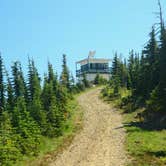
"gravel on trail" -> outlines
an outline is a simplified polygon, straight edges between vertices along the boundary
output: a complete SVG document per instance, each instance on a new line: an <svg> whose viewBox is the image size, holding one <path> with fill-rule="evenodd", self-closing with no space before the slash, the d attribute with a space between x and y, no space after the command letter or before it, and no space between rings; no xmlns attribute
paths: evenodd
<svg viewBox="0 0 166 166"><path fill-rule="evenodd" d="M83 128L81 132L75 136L70 146L63 151L62 153L58 154L56 158L48 165L53 166L126 166L127 156L124 146L125 136L125 130L122 124L122 118L119 112L118 112L108 104L103 102L99 97L100 92L102 88L95 88L84 93L80 95L77 99L84 112Z"/></svg>

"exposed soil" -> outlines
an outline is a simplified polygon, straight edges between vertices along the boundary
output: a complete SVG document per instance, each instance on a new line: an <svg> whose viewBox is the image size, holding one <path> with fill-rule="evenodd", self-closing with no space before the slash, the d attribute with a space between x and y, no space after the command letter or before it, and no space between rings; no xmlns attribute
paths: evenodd
<svg viewBox="0 0 166 166"><path fill-rule="evenodd" d="M84 93L78 97L78 101L84 111L84 126L82 130L79 134L75 136L70 146L61 153L57 155L56 159L50 163L50 166L125 166L127 160L127 156L125 150L124 151L125 131L122 125L122 118L120 114L114 109L100 99L99 98L100 88L96 88Z"/></svg>

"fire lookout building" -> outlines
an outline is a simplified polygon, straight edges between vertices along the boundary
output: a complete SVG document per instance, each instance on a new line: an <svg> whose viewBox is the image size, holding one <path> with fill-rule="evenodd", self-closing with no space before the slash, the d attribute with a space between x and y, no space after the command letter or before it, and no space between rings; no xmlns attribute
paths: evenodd
<svg viewBox="0 0 166 166"><path fill-rule="evenodd" d="M90 52L88 58L81 60L77 62L76 63L76 76L79 82L80 81L84 78L83 77L84 73L88 81L93 82L97 74L98 74L104 78L104 79L109 80L111 75L111 68L109 66L110 61L111 61L110 59L94 58L94 56L95 52Z"/></svg>

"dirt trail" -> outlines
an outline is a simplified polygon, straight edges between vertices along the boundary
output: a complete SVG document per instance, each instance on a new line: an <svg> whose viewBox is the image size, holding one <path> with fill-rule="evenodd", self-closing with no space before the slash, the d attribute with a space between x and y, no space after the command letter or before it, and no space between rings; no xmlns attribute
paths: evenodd
<svg viewBox="0 0 166 166"><path fill-rule="evenodd" d="M50 166L124 166L126 162L127 157L124 148L124 142L125 132L123 128L121 128L122 122L121 115L113 109L107 104L105 103L98 97L101 89L100 88L94 89L87 92L79 96L78 99L79 104L83 107L84 111L84 125L83 129L74 139L71 145L65 150L57 156L56 160L51 163Z"/></svg>

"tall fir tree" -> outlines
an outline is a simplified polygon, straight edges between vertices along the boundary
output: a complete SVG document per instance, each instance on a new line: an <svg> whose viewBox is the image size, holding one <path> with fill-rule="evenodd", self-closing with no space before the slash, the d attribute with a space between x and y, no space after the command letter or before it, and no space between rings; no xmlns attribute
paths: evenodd
<svg viewBox="0 0 166 166"><path fill-rule="evenodd" d="M38 126L34 120L32 118L26 108L26 105L25 100L22 96L18 98L13 112L12 113L12 124L13 126L16 130L16 134L18 134L20 136L18 140L17 141L19 145L18 147L20 150L22 154L33 155L37 155L39 151L40 139L40 131Z"/></svg>
<svg viewBox="0 0 166 166"><path fill-rule="evenodd" d="M8 112L12 112L14 108L14 90L12 86L11 80L9 76L7 71L6 70L7 80L7 89L6 87L7 95L7 102L6 103Z"/></svg>
<svg viewBox="0 0 166 166"><path fill-rule="evenodd" d="M15 100L16 102L17 98L22 97L26 98L25 97L26 92L25 85L26 87L25 83L21 67L21 64L18 62L14 62L13 66L12 67L12 77L13 75L12 82L14 90L14 94Z"/></svg>
<svg viewBox="0 0 166 166"><path fill-rule="evenodd" d="M155 87L158 83L159 79L159 65L158 67L159 60L158 49L157 42L155 38L155 31L153 27L152 26L152 30L150 34L150 40L147 45L143 51L144 57L144 64L142 66L142 73L144 76L144 82L142 82L143 90L144 88L143 93L144 93L148 94L145 96L146 99L150 97L149 96L151 92Z"/></svg>
<svg viewBox="0 0 166 166"><path fill-rule="evenodd" d="M52 137L56 136L60 134L60 125L62 121L62 118L63 114L59 109L58 104L58 101L56 99L56 95L53 88L53 82L48 83L48 79L46 79L44 83L44 86L42 94L42 99L43 107L46 113L47 122L46 131L45 135ZM59 103L61 106L62 104L63 103ZM59 99L60 101L60 98Z"/></svg>
<svg viewBox="0 0 166 166"><path fill-rule="evenodd" d="M83 73L83 75L82 82L84 87L86 88L90 87L90 83L87 79L87 77L85 73Z"/></svg>
<svg viewBox="0 0 166 166"><path fill-rule="evenodd" d="M69 91L70 87L70 81L69 80L70 76L69 71L67 65L66 56L64 53L63 55L62 70L62 72L60 78L61 85L62 85L68 89Z"/></svg>
<svg viewBox="0 0 166 166"><path fill-rule="evenodd" d="M15 131L13 127L12 127L10 114L6 111L4 112L3 112L0 118L0 165L14 165L15 161L21 158L22 156L20 151L18 147L19 145L18 143L19 135L15 133Z"/></svg>
<svg viewBox="0 0 166 166"><path fill-rule="evenodd" d="M3 109L4 111L5 105L5 92L4 77L4 69L3 60L0 54L0 114L2 114Z"/></svg>
<svg viewBox="0 0 166 166"><path fill-rule="evenodd" d="M119 71L119 66L120 68L119 63L119 61L117 53L116 52L113 59L111 73L113 78L117 76Z"/></svg>
<svg viewBox="0 0 166 166"><path fill-rule="evenodd" d="M128 80L128 87L130 88L134 88L134 78L133 74L134 66L134 51L133 50L129 53L128 66L129 77Z"/></svg>
<svg viewBox="0 0 166 166"><path fill-rule="evenodd" d="M161 31L161 39L160 58L159 65L160 63L160 80L159 87L161 98L162 96L161 103L163 107L162 110L163 108L163 112L166 108L166 101L165 103L166 99L166 72L165 74L166 68L166 30L163 24Z"/></svg>
<svg viewBox="0 0 166 166"><path fill-rule="evenodd" d="M29 59L29 63L28 68L29 68L28 75L28 90L29 96L28 109L30 113L30 114L33 118L38 124L39 125L42 132L43 133L45 132L46 118L45 112L43 111L41 101L41 91L40 80L39 75L35 66L34 61Z"/></svg>

